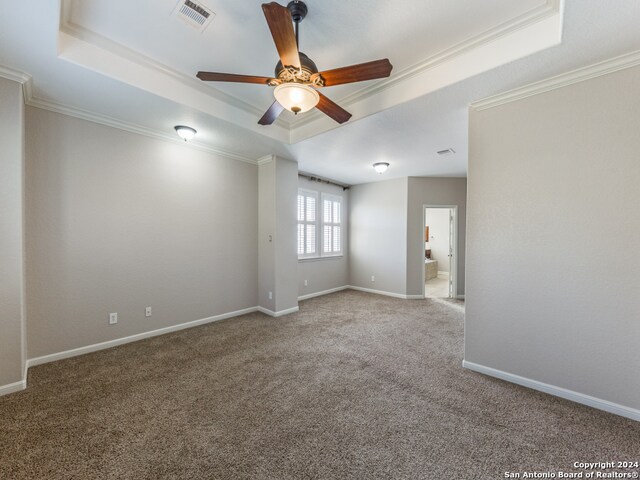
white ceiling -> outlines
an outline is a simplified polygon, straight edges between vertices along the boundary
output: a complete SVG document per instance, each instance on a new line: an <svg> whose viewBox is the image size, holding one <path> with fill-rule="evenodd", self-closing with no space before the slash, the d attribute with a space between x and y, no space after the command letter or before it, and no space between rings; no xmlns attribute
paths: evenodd
<svg viewBox="0 0 640 480"><path fill-rule="evenodd" d="M191 77L198 69L246 74L271 75L277 57L258 1L204 0L217 14L210 27L201 35L169 15L176 0L149 0L127 1L71 0L68 13L69 23L91 34L74 43L60 29L61 5L51 2L0 0L0 64L32 75L33 99L30 103L146 133L164 132L171 137L173 124L192 124L199 132L195 146L229 153L241 159L255 160L271 153L298 160L301 170L353 184L407 175L466 176L467 150L467 108L472 101L640 48L638 29L640 3L635 0L617 0L614 6L604 0L566 0L562 43L484 72L469 66L464 75L445 83L431 85L425 94L414 85L412 97L403 97L389 89L371 93L365 101L353 101L353 93L362 88L385 84L379 81L324 90L332 99L350 102L346 107L354 112L354 119L339 128L316 115L289 124L290 118L276 126L256 128L257 114L273 102L269 88L252 85L208 85L200 92L197 84L179 98L168 95L152 86L108 67L132 52ZM546 4L540 0L431 1L366 1L308 0L310 12L301 27L301 50L311 56L322 70L388 56L394 65L394 75L462 42ZM214 99L217 115L193 101L202 91ZM101 59L97 38L124 47L122 51L113 49ZM383 175L377 175L370 166L377 161L388 161L392 167ZM434 152L451 146L457 154L439 158ZM524 55L531 47L521 38L522 48L513 58ZM426 70L422 85L439 72ZM397 91L408 90L407 83L396 82Z"/></svg>
<svg viewBox="0 0 640 480"><path fill-rule="evenodd" d="M468 38L479 34L535 8L546 4L546 0L485 0L481 2L428 0L373 1L369 0L308 0L309 13L300 26L300 49L314 60L321 71L381 58L391 58L396 71L400 71ZM176 4L176 0L137 0L133 10L131 0L89 1L75 1L70 4L69 21L191 76L200 70L267 76L273 76L278 56L261 8L262 0L231 2L227 0L200 0L217 14L205 33L200 33L171 15ZM274 99L269 88L264 86L217 83L215 87L265 111ZM334 88L325 92L337 101L364 86L353 84Z"/></svg>

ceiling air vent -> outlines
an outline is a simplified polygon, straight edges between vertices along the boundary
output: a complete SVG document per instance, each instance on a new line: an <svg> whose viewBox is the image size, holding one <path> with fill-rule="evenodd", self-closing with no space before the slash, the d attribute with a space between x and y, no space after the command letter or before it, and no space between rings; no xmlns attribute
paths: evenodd
<svg viewBox="0 0 640 480"><path fill-rule="evenodd" d="M450 148L442 150L438 151L437 150L437 154L441 156L455 154L455 150L451 148Z"/></svg>
<svg viewBox="0 0 640 480"><path fill-rule="evenodd" d="M189 25L201 32L203 32L213 19L216 14L210 9L201 3L190 0L180 0L173 11L172 15L179 18Z"/></svg>

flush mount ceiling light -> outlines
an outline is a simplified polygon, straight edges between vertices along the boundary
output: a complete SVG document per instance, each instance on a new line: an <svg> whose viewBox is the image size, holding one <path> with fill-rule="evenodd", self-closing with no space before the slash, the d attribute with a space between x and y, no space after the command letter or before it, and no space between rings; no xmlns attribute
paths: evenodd
<svg viewBox="0 0 640 480"><path fill-rule="evenodd" d="M388 168L389 167L389 163L385 162L378 162L374 164L373 163L373 167L377 173L381 174L385 172Z"/></svg>
<svg viewBox="0 0 640 480"><path fill-rule="evenodd" d="M275 98L281 106L295 114L307 112L316 106L320 99L318 92L313 88L305 84L289 83L285 83L277 86L274 91Z"/></svg>
<svg viewBox="0 0 640 480"><path fill-rule="evenodd" d="M178 125L174 127L177 133L180 137L186 141L190 140L194 137L197 132L196 130L190 127L181 125Z"/></svg>

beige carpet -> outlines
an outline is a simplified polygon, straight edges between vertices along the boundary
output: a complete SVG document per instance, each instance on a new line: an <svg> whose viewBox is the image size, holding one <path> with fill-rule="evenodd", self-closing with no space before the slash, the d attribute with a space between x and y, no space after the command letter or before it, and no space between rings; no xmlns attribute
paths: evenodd
<svg viewBox="0 0 640 480"><path fill-rule="evenodd" d="M298 314L276 319L258 313L30 369L28 390L0 398L0 479L234 479L247 478L258 479L499 479L508 471L539 470L570 470L575 461L638 460L640 449L640 424L462 369L462 311L443 302L400 300L350 291L304 301Z"/></svg>

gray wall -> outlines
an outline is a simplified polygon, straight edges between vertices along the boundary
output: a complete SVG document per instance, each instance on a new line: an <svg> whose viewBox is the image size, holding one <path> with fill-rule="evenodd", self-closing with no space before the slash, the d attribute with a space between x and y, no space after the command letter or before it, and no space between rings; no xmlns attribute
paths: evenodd
<svg viewBox="0 0 640 480"><path fill-rule="evenodd" d="M407 295L419 295L424 293L424 287L422 283L422 272L424 268L424 254L423 205L458 205L458 249L457 253L458 295L465 295L465 259L466 231L467 179L459 178L409 177L408 181L407 248Z"/></svg>
<svg viewBox="0 0 640 480"><path fill-rule="evenodd" d="M24 107L21 84L0 77L0 387L17 382L22 380L24 363L23 326L23 183Z"/></svg>
<svg viewBox="0 0 640 480"><path fill-rule="evenodd" d="M260 306L274 313L282 312L297 307L297 269L296 236L297 227L296 212L297 184L297 163L277 157L259 166L259 275L258 286ZM273 294L269 299L269 292Z"/></svg>
<svg viewBox="0 0 640 480"><path fill-rule="evenodd" d="M259 258L258 281L258 305L272 312L276 312L275 299L275 242L276 220L275 210L276 172L276 162L272 161L259 165L259 192L258 197L259 227L258 246ZM271 291L271 298L268 297Z"/></svg>
<svg viewBox="0 0 640 480"><path fill-rule="evenodd" d="M640 151L640 68L635 67L482 111L470 111L470 128L468 250L465 340L465 360L633 408L640 409L640 356L637 351L640 337L640 304L637 298L640 287L640 163L637 156Z"/></svg>
<svg viewBox="0 0 640 480"><path fill-rule="evenodd" d="M348 233L349 219L349 190L344 190L340 187L324 183L315 182L303 177L299 177L297 187L324 193L342 196L342 205L343 233L343 255L339 257L328 257L317 260L298 260L298 295L303 296L349 285L349 237ZM303 285L307 279L308 286Z"/></svg>
<svg viewBox="0 0 640 480"><path fill-rule="evenodd" d="M250 307L257 306L258 245L257 238L258 171L256 166L216 156L177 144L149 138L35 108L26 108L26 212L28 355L32 358ZM119 312L119 323L110 327L108 323L108 312ZM145 318L144 307L153 306L153 317Z"/></svg>
<svg viewBox="0 0 640 480"><path fill-rule="evenodd" d="M286 311L298 307L297 245L297 186L298 172L297 163L276 157L275 161L276 167L276 193L275 198L276 212L275 256L276 274L275 280L276 292L276 312Z"/></svg>
<svg viewBox="0 0 640 480"><path fill-rule="evenodd" d="M349 220L350 248L350 285L403 295L406 295L407 277L407 216L408 182L407 177L379 182L357 185L350 189L350 216ZM371 282L371 276L375 276L375 282Z"/></svg>

